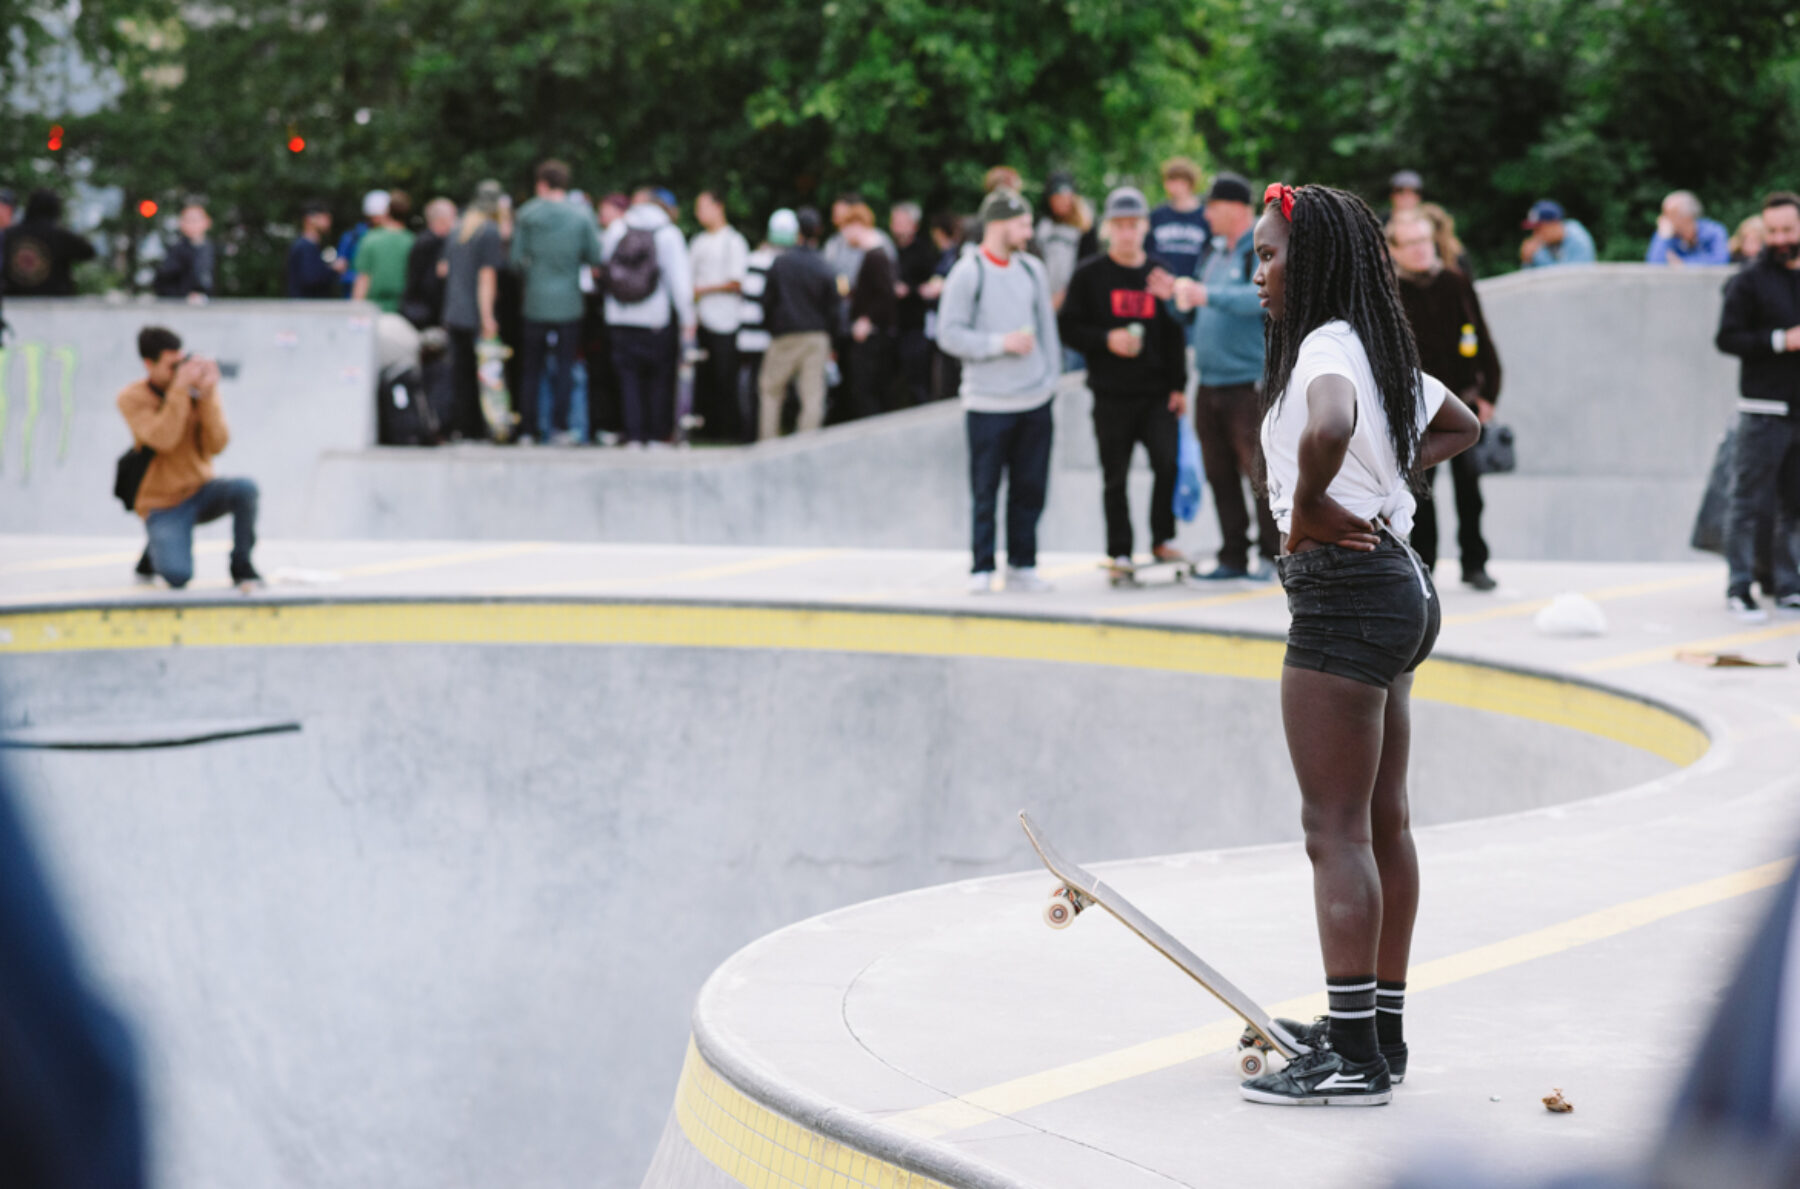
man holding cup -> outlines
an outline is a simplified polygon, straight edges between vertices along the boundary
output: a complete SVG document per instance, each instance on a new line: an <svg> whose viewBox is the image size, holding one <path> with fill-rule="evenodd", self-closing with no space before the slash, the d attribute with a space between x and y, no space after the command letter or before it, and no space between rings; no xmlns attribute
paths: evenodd
<svg viewBox="0 0 1800 1189"><path fill-rule="evenodd" d="M1070 281L1058 321L1065 342L1086 357L1102 473L1108 556L1117 570L1128 572L1132 565L1133 539L1127 485L1132 455L1140 441L1148 452L1154 478L1150 522L1153 558L1167 563L1186 560L1172 544L1176 532L1173 504L1178 472L1179 418L1186 414L1186 333L1164 300L1174 282L1145 249L1150 209L1140 190L1123 186L1108 194L1102 215L1108 251L1079 265Z"/></svg>
<svg viewBox="0 0 1800 1189"><path fill-rule="evenodd" d="M939 302L938 341L942 350L961 360L960 397L965 410L972 495L972 568L968 586L972 594L992 591L996 567L998 493L1003 476L1007 483L1007 591L1046 591L1050 584L1036 572L1036 528L1046 500L1054 422L1052 404L1063 356L1045 267L1023 251L1033 234L1030 206L1018 192L1002 188L988 193L978 214L984 228L979 249L960 258L946 277Z"/></svg>

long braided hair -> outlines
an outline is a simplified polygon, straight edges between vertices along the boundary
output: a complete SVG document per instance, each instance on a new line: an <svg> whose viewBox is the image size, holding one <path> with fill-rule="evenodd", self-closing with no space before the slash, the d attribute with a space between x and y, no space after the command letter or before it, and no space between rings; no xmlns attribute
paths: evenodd
<svg viewBox="0 0 1800 1189"><path fill-rule="evenodd" d="M1323 324L1340 319L1352 326L1365 348L1383 404L1399 473L1416 486L1420 432L1417 421L1422 393L1418 350L1398 294L1397 281L1380 224L1368 206L1358 196L1325 186L1311 185L1292 190L1290 235L1286 258L1284 316L1265 321L1265 368L1262 398L1264 415L1283 398L1305 337Z"/></svg>

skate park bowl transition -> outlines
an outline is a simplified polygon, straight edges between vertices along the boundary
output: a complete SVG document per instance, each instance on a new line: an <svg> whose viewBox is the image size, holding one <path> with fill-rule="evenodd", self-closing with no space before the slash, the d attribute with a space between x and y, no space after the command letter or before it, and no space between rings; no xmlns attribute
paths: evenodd
<svg viewBox="0 0 1800 1189"><path fill-rule="evenodd" d="M1059 822L1094 860L1294 839L1298 804L1271 689L1282 648L1273 638L1087 620L769 605L626 601L271 601L19 609L0 615L0 729L7 763L94 968L136 1025L144 1054L159 1184L207 1188L252 1184L636 1186L646 1172L681 1071L694 995L726 956L757 937L810 915L894 892L1034 866L1013 815L1024 804ZM1648 781L1699 759L1708 737L1687 717L1633 697L1567 681L1440 658L1419 672L1415 782L1438 791L1416 814L1423 825L1552 805Z"/></svg>

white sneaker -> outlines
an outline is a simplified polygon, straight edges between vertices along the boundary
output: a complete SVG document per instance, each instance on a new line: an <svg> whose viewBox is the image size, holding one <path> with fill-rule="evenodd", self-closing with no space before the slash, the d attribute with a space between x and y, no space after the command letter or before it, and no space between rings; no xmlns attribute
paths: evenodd
<svg viewBox="0 0 1800 1189"><path fill-rule="evenodd" d="M992 593L994 575L993 571L976 571L969 575L968 590L970 594L981 595Z"/></svg>
<svg viewBox="0 0 1800 1189"><path fill-rule="evenodd" d="M1055 587L1049 581L1039 576L1034 566L1018 568L1008 566L1005 585L1008 591L1023 593L1040 593L1052 591Z"/></svg>
<svg viewBox="0 0 1800 1189"><path fill-rule="evenodd" d="M1775 600L1775 606L1779 609L1785 611L1800 611L1800 593L1789 593L1778 596Z"/></svg>
<svg viewBox="0 0 1800 1189"><path fill-rule="evenodd" d="M1768 621L1768 612L1758 605L1753 596L1746 592L1733 592L1728 594L1727 605L1732 614L1743 623L1763 623Z"/></svg>

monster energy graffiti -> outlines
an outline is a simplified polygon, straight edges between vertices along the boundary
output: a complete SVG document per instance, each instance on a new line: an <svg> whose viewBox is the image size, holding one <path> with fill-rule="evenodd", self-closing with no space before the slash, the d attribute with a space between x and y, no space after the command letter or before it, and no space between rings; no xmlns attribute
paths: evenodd
<svg viewBox="0 0 1800 1189"><path fill-rule="evenodd" d="M4 474L7 430L11 423L10 379L12 356L23 357L25 375L24 414L20 429L22 464L21 479L30 481L38 422L42 409L46 353L57 366L59 413L57 460L59 464L66 461L70 447L75 411L74 382L79 363L78 353L73 346L65 344L51 348L44 342L28 341L10 347L0 346L0 474Z"/></svg>

